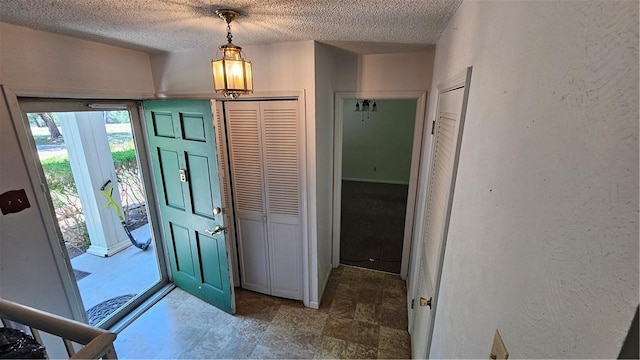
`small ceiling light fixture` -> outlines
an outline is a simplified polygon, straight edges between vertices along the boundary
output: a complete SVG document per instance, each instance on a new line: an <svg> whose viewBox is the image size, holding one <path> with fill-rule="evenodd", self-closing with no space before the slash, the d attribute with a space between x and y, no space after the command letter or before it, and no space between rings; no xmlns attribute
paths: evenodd
<svg viewBox="0 0 640 360"><path fill-rule="evenodd" d="M212 60L212 66L214 87L215 91L233 99L237 98L243 94L249 94L253 92L252 66L250 62L245 60L240 47L232 43L232 37L230 23L241 15L237 11L226 9L219 9L214 12L227 24L227 37L228 43L219 47L219 49L222 53L222 58L214 60Z"/></svg>

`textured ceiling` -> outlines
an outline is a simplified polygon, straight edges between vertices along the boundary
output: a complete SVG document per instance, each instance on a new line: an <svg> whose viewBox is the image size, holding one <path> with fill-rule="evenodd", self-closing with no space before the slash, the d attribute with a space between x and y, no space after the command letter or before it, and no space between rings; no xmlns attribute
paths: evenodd
<svg viewBox="0 0 640 360"><path fill-rule="evenodd" d="M0 21L42 30L151 52L168 51L179 51L217 46L226 42L225 23L213 15L215 9L228 8L240 11L243 16L232 23L233 42L239 45L260 45L287 41L316 40L359 53L379 53L423 49L425 45L434 44L462 0L245 0L229 1L221 0L216 2L201 0L0 0Z"/></svg>

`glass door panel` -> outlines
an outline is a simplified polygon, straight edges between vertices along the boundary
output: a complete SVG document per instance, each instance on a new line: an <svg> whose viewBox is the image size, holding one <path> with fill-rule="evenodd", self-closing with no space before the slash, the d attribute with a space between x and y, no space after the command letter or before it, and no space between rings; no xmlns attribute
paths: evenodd
<svg viewBox="0 0 640 360"><path fill-rule="evenodd" d="M160 239L155 238L143 178L140 158L142 142L136 140L132 118L138 120L135 106L116 106L75 103L28 101L20 104L29 126L48 192L50 203L55 212L62 248L68 256L68 271L73 274L90 325L105 327L111 326L167 282L160 250ZM83 111L66 111L78 107Z"/></svg>

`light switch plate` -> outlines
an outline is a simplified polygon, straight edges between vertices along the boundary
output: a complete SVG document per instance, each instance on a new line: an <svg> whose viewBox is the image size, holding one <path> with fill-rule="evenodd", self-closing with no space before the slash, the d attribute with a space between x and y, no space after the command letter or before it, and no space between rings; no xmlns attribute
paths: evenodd
<svg viewBox="0 0 640 360"><path fill-rule="evenodd" d="M505 346L501 336L498 330L496 329L490 355L490 359L508 359L509 354Z"/></svg>

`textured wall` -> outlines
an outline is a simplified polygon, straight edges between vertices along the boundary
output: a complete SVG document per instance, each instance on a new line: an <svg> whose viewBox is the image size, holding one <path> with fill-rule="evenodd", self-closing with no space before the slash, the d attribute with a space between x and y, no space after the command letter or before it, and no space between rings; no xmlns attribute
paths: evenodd
<svg viewBox="0 0 640 360"><path fill-rule="evenodd" d="M437 45L434 75L435 86L473 64L473 74L442 279L430 356L437 358L487 358L495 329L499 328L511 358L616 358L638 304L638 80L638 1L617 2L466 2L461 6Z"/></svg>

